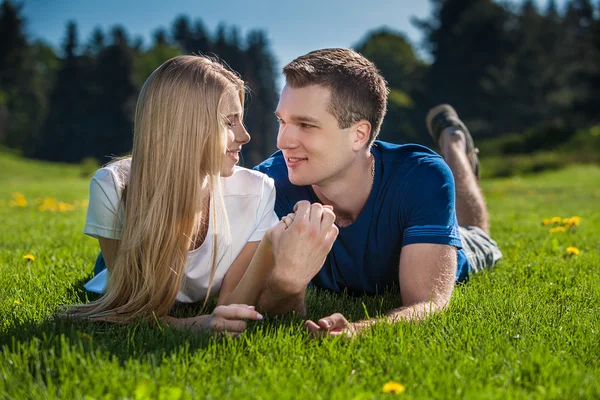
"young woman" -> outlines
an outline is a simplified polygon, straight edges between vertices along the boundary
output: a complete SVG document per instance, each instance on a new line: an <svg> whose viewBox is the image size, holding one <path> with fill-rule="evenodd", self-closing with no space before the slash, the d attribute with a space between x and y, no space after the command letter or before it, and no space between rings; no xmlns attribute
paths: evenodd
<svg viewBox="0 0 600 400"><path fill-rule="evenodd" d="M242 146L251 139L242 123L245 85L240 78L221 64L206 57L180 56L166 61L148 78L140 93L136 107L132 156L112 163L98 171L91 181L89 206L84 233L98 239L108 270L97 275L88 286L99 287L103 294L96 302L71 307L68 313L73 316L96 320L127 322L141 317L151 321L159 319L177 326L189 326L202 330L216 329L238 332L246 328L243 319L259 320L263 317L250 306L230 302L255 303L273 264L268 230L279 222L273 210L275 195L273 181L261 173L237 167ZM167 315L174 303L204 301L218 293L218 305L212 314L183 319L173 319Z"/></svg>

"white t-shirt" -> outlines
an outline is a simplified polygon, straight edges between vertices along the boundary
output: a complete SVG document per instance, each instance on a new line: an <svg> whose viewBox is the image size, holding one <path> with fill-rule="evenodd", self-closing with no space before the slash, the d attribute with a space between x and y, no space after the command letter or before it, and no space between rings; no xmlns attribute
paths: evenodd
<svg viewBox="0 0 600 400"><path fill-rule="evenodd" d="M231 242L231 246L220 246L227 241L224 231L219 232L217 238L218 247L216 260L217 264L210 295L218 295L224 276L247 242L260 241L268 229L279 221L274 211L275 192L273 179L259 172L235 166L233 175L222 179L222 190L224 203L229 222ZM124 159L109 165L97 171L90 184L90 196L84 233L95 238L101 237L120 240L124 214L124 206L119 202L130 172L131 159ZM215 217L211 212L207 236L200 247L188 253L184 270L185 278L176 299L180 302L194 302L203 300L207 292L212 263L213 231L212 218ZM87 290L100 293L104 290L107 278L107 271L103 270L85 285Z"/></svg>

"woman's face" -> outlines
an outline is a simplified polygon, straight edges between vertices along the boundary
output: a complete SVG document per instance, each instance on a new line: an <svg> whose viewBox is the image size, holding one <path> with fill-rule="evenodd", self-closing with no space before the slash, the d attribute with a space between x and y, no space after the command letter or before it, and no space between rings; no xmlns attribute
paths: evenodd
<svg viewBox="0 0 600 400"><path fill-rule="evenodd" d="M230 92L225 95L221 110L221 114L224 118L225 131L226 135L226 147L221 168L221 176L225 177L232 176L235 166L239 161L240 153L242 146L250 141L250 137L243 124L243 110L238 92Z"/></svg>

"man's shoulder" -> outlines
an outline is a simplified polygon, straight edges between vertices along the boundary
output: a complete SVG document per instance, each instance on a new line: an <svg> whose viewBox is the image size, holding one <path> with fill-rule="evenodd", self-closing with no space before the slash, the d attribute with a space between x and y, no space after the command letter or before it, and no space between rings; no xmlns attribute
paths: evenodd
<svg viewBox="0 0 600 400"><path fill-rule="evenodd" d="M391 173L390 177L403 180L410 176L417 175L426 175L440 170L444 170L448 169L447 165L441 156L429 148L425 146L417 144L404 144L400 145L379 141L374 142L374 150L379 152L381 161Z"/></svg>
<svg viewBox="0 0 600 400"><path fill-rule="evenodd" d="M303 187L294 185L289 180L287 167L282 152L279 150L268 158L253 169L262 173L273 179L278 193L281 191L296 191Z"/></svg>
<svg viewBox="0 0 600 400"><path fill-rule="evenodd" d="M253 168L254 170L259 171L272 177L276 179L280 177L283 173L287 178L287 167L284 160L282 152L278 150L265 160L258 165Z"/></svg>
<svg viewBox="0 0 600 400"><path fill-rule="evenodd" d="M381 141L375 141L373 146L375 150L380 152L383 162L394 163L417 162L420 160L442 160L441 156L431 149L423 145L410 143L406 144L397 144Z"/></svg>

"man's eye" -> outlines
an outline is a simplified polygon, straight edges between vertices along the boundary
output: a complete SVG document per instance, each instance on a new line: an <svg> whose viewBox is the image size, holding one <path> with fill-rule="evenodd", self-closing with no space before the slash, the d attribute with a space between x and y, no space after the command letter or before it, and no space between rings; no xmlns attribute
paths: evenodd
<svg viewBox="0 0 600 400"><path fill-rule="evenodd" d="M313 125L308 124L304 123L301 123L300 126L302 128L308 129L311 128L315 128L315 126Z"/></svg>
<svg viewBox="0 0 600 400"><path fill-rule="evenodd" d="M276 118L279 125L281 125L285 123L282 119L278 118Z"/></svg>

